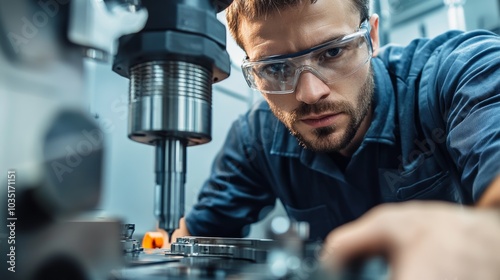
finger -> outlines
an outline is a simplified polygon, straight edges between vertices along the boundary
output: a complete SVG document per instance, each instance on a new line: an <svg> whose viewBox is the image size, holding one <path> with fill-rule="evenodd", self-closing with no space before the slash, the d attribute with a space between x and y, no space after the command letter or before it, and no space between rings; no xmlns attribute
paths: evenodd
<svg viewBox="0 0 500 280"><path fill-rule="evenodd" d="M338 268L343 266L350 262L378 254L382 254L386 253L387 247L390 246L386 231L383 225L384 215L383 211L377 211L377 212L345 225L333 231L327 238L325 242L322 254L321 259L324 264L331 265Z"/></svg>
<svg viewBox="0 0 500 280"><path fill-rule="evenodd" d="M179 222L179 228L174 231L173 233L170 241L173 243L177 241L175 240L180 237L189 236L191 235L188 230L184 218L181 218Z"/></svg>

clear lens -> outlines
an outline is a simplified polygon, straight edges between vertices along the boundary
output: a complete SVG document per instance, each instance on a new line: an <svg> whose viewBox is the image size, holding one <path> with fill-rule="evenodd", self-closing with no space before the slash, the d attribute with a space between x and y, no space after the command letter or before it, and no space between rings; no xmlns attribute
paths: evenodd
<svg viewBox="0 0 500 280"><path fill-rule="evenodd" d="M320 45L298 55L293 55L286 57L280 57L254 62L244 62L242 66L243 72L250 87L264 93L279 94L292 93L295 89L300 74L304 71L308 71L313 73L326 83L329 84L352 74L369 61L372 53L368 28L337 40Z"/></svg>

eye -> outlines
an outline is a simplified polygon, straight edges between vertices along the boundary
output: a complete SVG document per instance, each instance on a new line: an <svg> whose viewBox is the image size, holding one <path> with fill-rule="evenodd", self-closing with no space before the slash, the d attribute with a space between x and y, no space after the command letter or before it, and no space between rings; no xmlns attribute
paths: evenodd
<svg viewBox="0 0 500 280"><path fill-rule="evenodd" d="M263 65L259 71L261 75L267 77L265 78L270 78L278 80L282 80L287 79L290 75L290 70L291 72L290 66L284 63L275 63L271 64Z"/></svg>
<svg viewBox="0 0 500 280"><path fill-rule="evenodd" d="M327 59L334 58L340 56L340 53L341 55L343 49L339 47L335 47L337 48L332 48L325 51L324 54L324 58Z"/></svg>

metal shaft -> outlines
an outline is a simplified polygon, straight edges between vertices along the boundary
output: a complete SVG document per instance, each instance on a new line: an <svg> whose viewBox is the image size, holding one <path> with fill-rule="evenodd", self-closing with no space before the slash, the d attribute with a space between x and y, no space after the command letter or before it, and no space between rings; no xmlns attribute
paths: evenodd
<svg viewBox="0 0 500 280"><path fill-rule="evenodd" d="M141 2L148 11L148 19L145 26L140 32L120 38L118 52L114 59L113 70L121 75L130 79L129 127L128 135L133 141L156 146L155 214L160 226L170 232L177 228L184 211L184 188L186 168L186 146L208 143L211 139L211 115L212 83L226 79L230 72L230 59L225 49L226 37L225 26L216 18L216 13L226 8L233 1L229 0L142 0ZM132 8L136 7L138 2L134 0L123 0L127 4L132 4Z"/></svg>
<svg viewBox="0 0 500 280"><path fill-rule="evenodd" d="M170 237L174 230L179 227L179 221L184 215L184 201L186 158L186 146L183 140L171 138L169 139L157 140L156 147L155 169L156 177L154 212L159 223L159 227L167 231Z"/></svg>
<svg viewBox="0 0 500 280"><path fill-rule="evenodd" d="M136 65L131 70L129 138L142 143L155 145L156 152L155 159L155 185L154 214L158 221L159 227L171 233L179 226L179 219L184 215L184 194L186 171L186 147L191 145L202 144L210 141L211 123L211 74L209 70L196 64L179 61L158 60L146 62Z"/></svg>

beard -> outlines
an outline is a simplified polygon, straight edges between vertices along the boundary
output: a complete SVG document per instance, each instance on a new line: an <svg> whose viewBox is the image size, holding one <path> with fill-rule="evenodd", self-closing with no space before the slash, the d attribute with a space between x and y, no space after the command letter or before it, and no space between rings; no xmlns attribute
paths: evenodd
<svg viewBox="0 0 500 280"><path fill-rule="evenodd" d="M359 92L357 100L357 109L346 101L328 102L320 102L313 104L300 103L302 104L290 113L284 112L275 105L270 104L270 109L279 120L289 129L290 133L296 137L301 145L305 148L320 152L338 152L347 147L353 140L361 124L371 107L374 89L374 79L372 70L370 66L369 72L365 81ZM348 116L348 122L345 131L335 139L331 139L331 135L340 129L334 125L318 128L312 130L313 139L309 140L304 137L296 128L296 123L303 117L313 113L318 115L327 112L339 113L342 112Z"/></svg>

